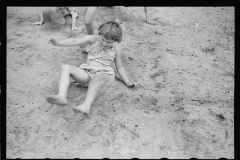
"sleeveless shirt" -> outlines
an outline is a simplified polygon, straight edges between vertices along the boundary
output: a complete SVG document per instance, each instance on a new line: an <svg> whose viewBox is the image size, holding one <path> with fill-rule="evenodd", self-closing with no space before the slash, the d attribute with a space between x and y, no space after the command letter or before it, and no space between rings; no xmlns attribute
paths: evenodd
<svg viewBox="0 0 240 160"><path fill-rule="evenodd" d="M115 55L115 51L114 48L106 49L104 49L98 40L90 46L88 52L88 57L86 63L81 64L81 65L78 67L82 69L93 70L97 72L99 71L103 71L109 74L114 74L114 70L113 69L110 65L111 65L111 62L114 62Z"/></svg>

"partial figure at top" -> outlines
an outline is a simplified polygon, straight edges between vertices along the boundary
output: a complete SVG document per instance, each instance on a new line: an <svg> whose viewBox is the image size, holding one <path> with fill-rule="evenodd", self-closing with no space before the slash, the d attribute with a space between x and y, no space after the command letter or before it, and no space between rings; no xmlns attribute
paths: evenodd
<svg viewBox="0 0 240 160"><path fill-rule="evenodd" d="M66 22L64 17L68 16L69 14L72 18L72 30L75 31L80 31L80 28L75 26L76 22L76 18L78 17L77 13L73 7L42 7L40 11L40 21L35 22L32 24L37 25L42 25L45 21L50 20L52 22L62 25Z"/></svg>

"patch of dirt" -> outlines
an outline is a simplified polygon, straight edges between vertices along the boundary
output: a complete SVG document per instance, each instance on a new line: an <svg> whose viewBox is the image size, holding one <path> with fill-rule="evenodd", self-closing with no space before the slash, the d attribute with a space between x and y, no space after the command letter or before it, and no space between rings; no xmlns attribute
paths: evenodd
<svg viewBox="0 0 240 160"><path fill-rule="evenodd" d="M75 7L79 17L75 24L83 29L80 33L71 31L71 17L66 17L66 24L61 26L45 22L42 26L35 26L31 24L39 19L40 7L7 7L7 14L7 107L7 158L110 158L168 158L181 159L196 158L203 159L234 158L234 99L235 57L234 53L235 21L235 12L234 7L149 7L150 20L157 21L159 25L152 25L145 23L144 7L121 7L121 14L123 34L122 48L123 54L122 58L124 67L129 78L139 84L134 88L129 88L124 85L117 74L114 83L103 89L91 108L91 115L88 119L84 115L74 113L71 108L84 102L87 90L71 82L68 92L68 105L64 107L48 104L45 98L47 94L57 94L61 65L68 64L78 66L86 60L88 55L81 53L82 48L76 47L57 47L50 44L47 38L52 37L61 39L80 36L86 33L83 18L83 7ZM97 13L94 19L95 34L99 25L106 21L113 19L113 9L102 7Z"/></svg>

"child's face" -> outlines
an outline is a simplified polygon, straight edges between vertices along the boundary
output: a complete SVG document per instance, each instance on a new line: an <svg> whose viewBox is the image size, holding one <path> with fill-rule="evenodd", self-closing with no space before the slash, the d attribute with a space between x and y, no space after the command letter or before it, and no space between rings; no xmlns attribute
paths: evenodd
<svg viewBox="0 0 240 160"><path fill-rule="evenodd" d="M109 38L109 40L100 35L100 44L104 47L102 48L108 49L112 48L113 45L115 41L114 40L110 40Z"/></svg>

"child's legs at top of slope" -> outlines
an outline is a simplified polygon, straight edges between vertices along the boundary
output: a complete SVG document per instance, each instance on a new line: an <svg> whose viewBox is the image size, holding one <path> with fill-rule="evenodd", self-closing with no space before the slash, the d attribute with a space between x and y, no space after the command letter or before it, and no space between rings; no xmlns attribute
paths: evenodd
<svg viewBox="0 0 240 160"><path fill-rule="evenodd" d="M49 10L52 8L50 7L41 7L40 12L40 21L35 22L32 24L37 25L42 25L44 22L51 21L49 17Z"/></svg>
<svg viewBox="0 0 240 160"><path fill-rule="evenodd" d="M49 11L50 7L45 7L41 9L42 11L41 10L43 17L44 22L45 21L48 20L49 21L50 20L49 15Z"/></svg>
<svg viewBox="0 0 240 160"><path fill-rule="evenodd" d="M92 22L94 18L94 16L96 13L99 7L85 7L83 12L84 14L83 13L84 17L84 22L86 30L88 35L93 35L94 33L94 29L93 22ZM89 44L87 44L84 49L83 51L86 52L88 52Z"/></svg>
<svg viewBox="0 0 240 160"><path fill-rule="evenodd" d="M94 30L93 23L94 16L96 13L99 7L86 7L84 10L84 21L87 32L88 35L92 35L94 34Z"/></svg>

